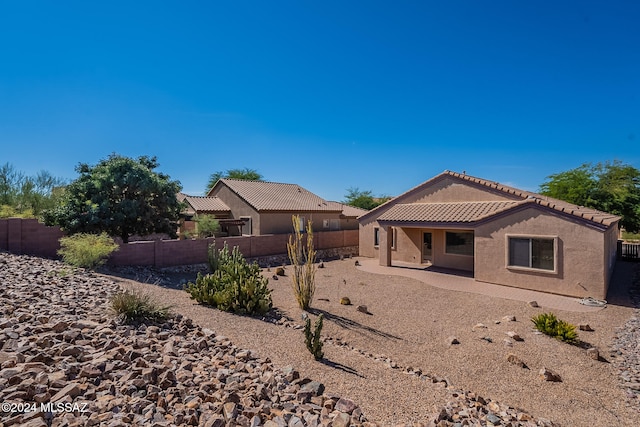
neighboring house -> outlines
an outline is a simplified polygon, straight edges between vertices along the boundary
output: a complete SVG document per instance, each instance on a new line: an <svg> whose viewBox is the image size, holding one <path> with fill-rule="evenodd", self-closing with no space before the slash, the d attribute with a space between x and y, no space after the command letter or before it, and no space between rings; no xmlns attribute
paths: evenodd
<svg viewBox="0 0 640 427"><path fill-rule="evenodd" d="M381 265L391 266L393 262L416 264L470 272L477 281L579 297L605 298L616 259L619 217L609 214L463 174L446 171L359 217L360 228L359 247L361 256L379 258Z"/></svg>
<svg viewBox="0 0 640 427"><path fill-rule="evenodd" d="M292 215L300 215L304 226L311 220L313 231L358 230L357 217L367 212L366 211L336 202L327 201L298 185L279 183L230 179L220 179L209 192L207 197L179 196L189 206L185 214L192 218L199 214L207 213L215 215L221 225L223 232L230 236L245 235L289 234L292 230Z"/></svg>

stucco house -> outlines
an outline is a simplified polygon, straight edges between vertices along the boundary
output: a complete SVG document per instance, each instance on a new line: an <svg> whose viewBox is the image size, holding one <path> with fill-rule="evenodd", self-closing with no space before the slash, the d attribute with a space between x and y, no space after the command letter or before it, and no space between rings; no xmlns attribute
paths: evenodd
<svg viewBox="0 0 640 427"><path fill-rule="evenodd" d="M313 231L358 230L358 217L367 211L336 202L327 201L298 185L282 183L228 179L220 179L205 197L182 195L178 198L188 206L185 212L186 219L191 219L199 214L210 214L215 215L221 226L223 233L230 236L247 235L289 234L292 230L292 215L300 215L304 226L311 220Z"/></svg>
<svg viewBox="0 0 640 427"><path fill-rule="evenodd" d="M619 217L486 180L454 172L446 171L359 217L359 250L361 256L378 258L382 266L413 264L429 269L444 268L470 275L477 281L579 297L605 298L616 259Z"/></svg>

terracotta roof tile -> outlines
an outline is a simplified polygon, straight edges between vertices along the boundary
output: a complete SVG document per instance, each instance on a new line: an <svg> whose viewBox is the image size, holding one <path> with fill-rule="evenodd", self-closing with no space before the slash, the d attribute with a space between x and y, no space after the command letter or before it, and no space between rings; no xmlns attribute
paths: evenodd
<svg viewBox="0 0 640 427"><path fill-rule="evenodd" d="M191 196L185 195L182 201L186 201L193 209L193 211L198 212L222 212L226 213L230 212L230 209L223 201L216 197Z"/></svg>
<svg viewBox="0 0 640 427"><path fill-rule="evenodd" d="M228 179L219 180L226 185L241 198L258 211L334 211L341 212L342 210L337 204L327 201L296 184L291 184L257 181L252 181Z"/></svg>
<svg viewBox="0 0 640 427"><path fill-rule="evenodd" d="M440 203L420 203L398 204L392 207L378 218L381 221L404 222L431 222L454 223L472 223L491 216L510 208L514 207L523 203L518 201L498 201L490 202L462 202Z"/></svg>

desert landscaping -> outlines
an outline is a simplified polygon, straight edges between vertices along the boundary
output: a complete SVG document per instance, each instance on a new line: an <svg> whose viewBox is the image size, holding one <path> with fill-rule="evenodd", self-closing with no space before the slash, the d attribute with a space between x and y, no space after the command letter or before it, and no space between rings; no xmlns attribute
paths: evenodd
<svg viewBox="0 0 640 427"><path fill-rule="evenodd" d="M262 318L239 316L196 304L181 287L206 266L180 267L162 270L132 267L106 268L99 273L73 269L57 261L0 253L2 285L0 289L0 397L3 402L48 402L87 403L85 412L2 414L3 425L297 425L475 425L555 425L574 426L635 425L639 416L637 339L639 310L623 298L601 310L586 312L552 310L558 317L575 324L589 324L593 331L578 331L583 345L571 345L535 332L530 318L545 311L545 307L531 307L524 302L440 289L406 277L368 273L356 266L357 257L325 262L316 272L317 289L309 316L324 315L324 359L317 362L304 346L302 313L292 294L287 266L284 276L273 277L275 268L263 269L272 290L274 310ZM170 304L178 317L161 325L120 326L108 308L108 297L123 288L147 293L162 304ZM561 381L547 381L539 374L542 368L558 375ZM597 361L585 350L590 346L600 350ZM340 305L340 298L348 296L353 305Z"/></svg>

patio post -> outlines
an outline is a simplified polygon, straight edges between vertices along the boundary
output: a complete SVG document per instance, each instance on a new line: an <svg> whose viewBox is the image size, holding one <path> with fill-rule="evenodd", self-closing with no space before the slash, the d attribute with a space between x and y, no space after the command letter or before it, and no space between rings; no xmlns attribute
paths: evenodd
<svg viewBox="0 0 640 427"><path fill-rule="evenodd" d="M392 240L389 234L393 230L388 226L381 226L379 234L379 264L382 266L391 266L391 246Z"/></svg>

